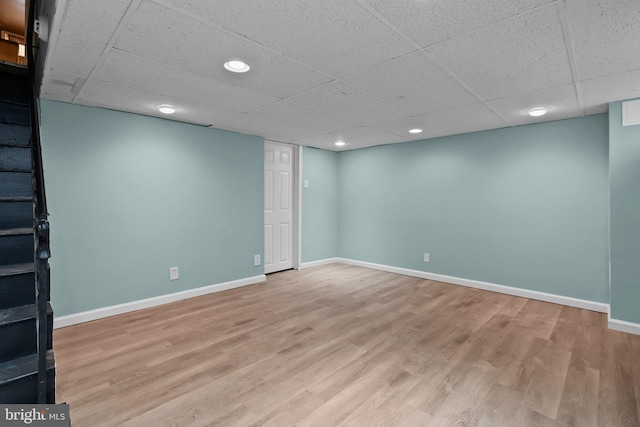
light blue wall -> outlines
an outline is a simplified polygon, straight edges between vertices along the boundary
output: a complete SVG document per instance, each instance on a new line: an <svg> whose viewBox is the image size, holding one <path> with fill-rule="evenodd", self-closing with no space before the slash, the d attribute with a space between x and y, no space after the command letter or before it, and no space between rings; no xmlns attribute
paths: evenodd
<svg viewBox="0 0 640 427"><path fill-rule="evenodd" d="M302 262L316 261L336 257L338 253L338 153L309 147L302 147L302 167L303 181L308 181L310 187L302 189Z"/></svg>
<svg viewBox="0 0 640 427"><path fill-rule="evenodd" d="M46 184L52 230L52 303L58 316L263 274L263 266L253 267L253 254L263 254L263 138L132 114L41 100L41 127ZM180 266L180 280L169 282L169 269L173 266Z"/></svg>
<svg viewBox="0 0 640 427"><path fill-rule="evenodd" d="M352 259L436 273L606 303L608 299L608 130L606 114L588 117L344 152L339 154L339 256ZM431 253L431 262L423 263L424 252Z"/></svg>
<svg viewBox="0 0 640 427"><path fill-rule="evenodd" d="M598 116L337 153L304 147L302 172L310 187L303 190L302 227L302 262L309 262L337 256L513 286L601 302L608 302L608 116ZM52 299L58 316L262 274L264 268L253 266L253 254L263 254L263 139L256 137L121 112L41 101L44 166L52 228ZM611 300L614 318L640 323L633 306L640 293L630 280L615 281L627 268L632 265L628 223L638 232L637 205L629 206L630 182L640 182L632 166L637 152L629 145L638 129L612 127L611 139L621 143L612 148L611 250L614 281ZM180 266L180 281L168 281L168 268ZM612 104L612 120L619 120L619 104ZM422 262L423 252L431 253L431 263ZM618 207L631 209L618 215Z"/></svg>
<svg viewBox="0 0 640 427"><path fill-rule="evenodd" d="M610 228L611 266L611 318L640 324L640 154L640 125L622 127L622 102L616 102L609 105L610 160Z"/></svg>

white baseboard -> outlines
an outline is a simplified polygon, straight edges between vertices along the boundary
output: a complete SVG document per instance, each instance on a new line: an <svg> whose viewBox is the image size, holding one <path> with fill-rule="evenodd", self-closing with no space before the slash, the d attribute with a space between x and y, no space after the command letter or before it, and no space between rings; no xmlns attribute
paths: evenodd
<svg viewBox="0 0 640 427"><path fill-rule="evenodd" d="M300 269L302 269L320 266L339 262L341 260L338 258L329 258L327 259L319 260L310 262L306 262L301 264Z"/></svg>
<svg viewBox="0 0 640 427"><path fill-rule="evenodd" d="M605 313L610 313L608 304L579 299L541 292L485 282L426 272L342 258L330 258L301 264L301 269L336 263L341 263L431 280L443 282L512 295L584 309ZM129 312L190 298L263 282L267 279L265 275L251 277L212 285L112 306L100 308L84 312L54 318L54 329L60 328ZM640 324L610 318L609 314L608 325L610 329L633 334L640 335Z"/></svg>
<svg viewBox="0 0 640 427"><path fill-rule="evenodd" d="M266 275L261 275L252 277L231 281L183 291L125 303L54 318L54 329L60 328L125 313L169 303L181 300L218 292L262 282L266 280Z"/></svg>
<svg viewBox="0 0 640 427"><path fill-rule="evenodd" d="M569 306L608 314L609 308L608 304L562 296L553 294L502 285L462 278L396 267L354 260L349 259L339 258L337 262L383 271L415 277L443 282L475 288L522 297Z"/></svg>
<svg viewBox="0 0 640 427"><path fill-rule="evenodd" d="M640 324L620 320L609 318L608 321L608 328L619 331L637 335L640 335Z"/></svg>

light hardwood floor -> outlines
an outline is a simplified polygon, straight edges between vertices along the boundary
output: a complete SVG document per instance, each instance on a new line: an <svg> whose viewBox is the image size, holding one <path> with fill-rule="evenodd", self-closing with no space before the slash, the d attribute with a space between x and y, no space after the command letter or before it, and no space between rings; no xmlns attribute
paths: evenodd
<svg viewBox="0 0 640 427"><path fill-rule="evenodd" d="M73 426L206 426L210 425L329 426L638 426L640 402L640 337L607 329L604 314L485 291L338 264L299 271L289 271L268 276L268 282L57 330L54 339L58 370L58 401L69 401Z"/></svg>

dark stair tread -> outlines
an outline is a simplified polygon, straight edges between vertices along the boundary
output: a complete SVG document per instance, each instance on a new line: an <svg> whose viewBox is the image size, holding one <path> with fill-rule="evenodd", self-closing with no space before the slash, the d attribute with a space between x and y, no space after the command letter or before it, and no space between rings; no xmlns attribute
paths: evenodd
<svg viewBox="0 0 640 427"><path fill-rule="evenodd" d="M32 304L28 305L0 310L0 326L6 325L22 321L36 318L36 304ZM49 303L47 303L47 315L53 314L53 311Z"/></svg>
<svg viewBox="0 0 640 427"><path fill-rule="evenodd" d="M31 172L31 170L13 171L6 171L0 170L5 176L9 176L10 173L12 175L19 174L21 175L26 174L24 175L32 173Z"/></svg>
<svg viewBox="0 0 640 427"><path fill-rule="evenodd" d="M0 230L0 237L7 236L20 235L24 235L33 234L34 232L33 228L31 227L23 227L19 228L14 228L2 230Z"/></svg>
<svg viewBox="0 0 640 427"><path fill-rule="evenodd" d="M7 81L7 82L12 81L18 84L27 84L28 80L28 69L26 65L10 63L11 64L4 63L0 63L0 77Z"/></svg>
<svg viewBox="0 0 640 427"><path fill-rule="evenodd" d="M30 125L29 106L4 102L0 101L0 122L7 124L11 124Z"/></svg>
<svg viewBox="0 0 640 427"><path fill-rule="evenodd" d="M0 202L21 202L32 201L32 196L4 196L0 197Z"/></svg>
<svg viewBox="0 0 640 427"><path fill-rule="evenodd" d="M3 93L0 96L0 104L6 105L10 107L12 106L19 107L21 111L25 107L29 107L28 97L25 101L23 96L19 96L22 94L19 92L26 92L26 89L22 89L18 87L12 87L7 85L0 80L0 87ZM6 89L10 89L12 93L7 93L10 91Z"/></svg>
<svg viewBox="0 0 640 427"><path fill-rule="evenodd" d="M35 271L35 267L34 263L24 263L26 264L21 264L0 266L0 277L3 277L28 273L31 273Z"/></svg>
<svg viewBox="0 0 640 427"><path fill-rule="evenodd" d="M31 167L23 167L19 166L15 167L8 167L0 166L0 172L10 172L27 173L31 173Z"/></svg>
<svg viewBox="0 0 640 427"><path fill-rule="evenodd" d="M0 195L2 198L21 197L32 197L32 176L31 172L10 172L0 171Z"/></svg>
<svg viewBox="0 0 640 427"><path fill-rule="evenodd" d="M6 384L19 379L32 375L37 374L37 370L38 360L36 353L0 363L0 385ZM53 350L47 350L47 370L51 369L55 367L55 362Z"/></svg>
<svg viewBox="0 0 640 427"><path fill-rule="evenodd" d="M18 82L12 82L6 79L6 74L2 74L0 77L0 102L10 104L26 106L29 105L29 90L27 82L22 83Z"/></svg>
<svg viewBox="0 0 640 427"><path fill-rule="evenodd" d="M0 171L18 171L31 172L32 166L32 155L30 147L11 147L0 145Z"/></svg>
<svg viewBox="0 0 640 427"><path fill-rule="evenodd" d="M31 130L30 125L24 124L12 124L0 122L0 145L8 147L31 147Z"/></svg>
<svg viewBox="0 0 640 427"><path fill-rule="evenodd" d="M31 200L30 201L20 202L8 202L0 203L0 227L5 229L25 227L33 227L34 204Z"/></svg>

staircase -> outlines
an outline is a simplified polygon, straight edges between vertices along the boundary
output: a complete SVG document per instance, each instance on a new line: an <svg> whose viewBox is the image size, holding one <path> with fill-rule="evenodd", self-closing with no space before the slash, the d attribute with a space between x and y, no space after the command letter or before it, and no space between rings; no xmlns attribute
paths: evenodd
<svg viewBox="0 0 640 427"><path fill-rule="evenodd" d="M19 403L55 403L55 364L52 346L53 314L49 302L48 227L38 132L31 78L26 68L0 65L0 404Z"/></svg>

